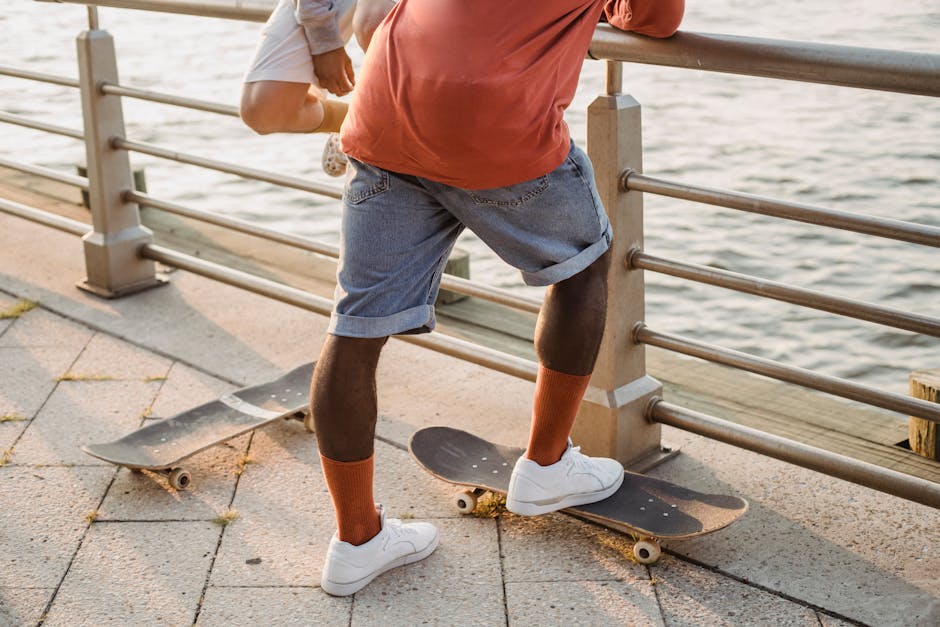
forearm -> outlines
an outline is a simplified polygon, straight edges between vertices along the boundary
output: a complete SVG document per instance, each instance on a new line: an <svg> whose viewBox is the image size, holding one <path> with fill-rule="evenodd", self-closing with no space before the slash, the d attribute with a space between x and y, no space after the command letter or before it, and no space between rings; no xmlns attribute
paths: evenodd
<svg viewBox="0 0 940 627"><path fill-rule="evenodd" d="M634 32L654 37L669 37L677 31L681 23L684 12L684 0L606 0L604 14L611 25L621 30Z"/></svg>

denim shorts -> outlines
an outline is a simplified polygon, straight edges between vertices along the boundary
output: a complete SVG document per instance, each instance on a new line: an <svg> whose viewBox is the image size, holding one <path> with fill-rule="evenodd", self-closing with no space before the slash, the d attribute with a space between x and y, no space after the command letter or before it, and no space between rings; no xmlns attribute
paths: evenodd
<svg viewBox="0 0 940 627"><path fill-rule="evenodd" d="M608 250L613 232L595 187L593 168L586 154L572 143L567 158L558 168L538 178L506 187L481 190L466 190L414 176L395 173L351 159L343 203L340 258L334 309L328 331L335 335L367 338L429 331L435 327L434 305L445 264L459 234L468 227L504 261L519 269L527 285L550 285L571 277L588 267Z"/></svg>

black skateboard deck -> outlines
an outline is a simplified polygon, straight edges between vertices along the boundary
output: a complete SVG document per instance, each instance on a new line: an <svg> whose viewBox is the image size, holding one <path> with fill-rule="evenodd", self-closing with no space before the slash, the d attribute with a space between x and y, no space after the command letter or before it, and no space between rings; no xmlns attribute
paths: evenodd
<svg viewBox="0 0 940 627"><path fill-rule="evenodd" d="M694 538L727 527L747 512L748 502L732 495L702 493L659 479L627 471L622 486L614 495L600 502L566 509L565 512L635 536L638 540L633 553L641 563L654 563L660 554L659 540ZM412 455L422 467L432 475L449 483L470 487L455 494L455 504L461 513L470 513L475 507L477 497L486 491L506 495L515 462L525 451L521 448L495 444L464 431L447 427L428 427L415 432L410 443Z"/></svg>
<svg viewBox="0 0 940 627"><path fill-rule="evenodd" d="M164 420L147 425L113 442L86 445L81 448L85 453L108 462L134 470L151 470L167 475L170 485L179 490L189 486L191 474L179 465L185 459L210 447L280 419L295 417L301 419L308 412L310 383L315 362L299 366L276 380L242 389Z"/></svg>

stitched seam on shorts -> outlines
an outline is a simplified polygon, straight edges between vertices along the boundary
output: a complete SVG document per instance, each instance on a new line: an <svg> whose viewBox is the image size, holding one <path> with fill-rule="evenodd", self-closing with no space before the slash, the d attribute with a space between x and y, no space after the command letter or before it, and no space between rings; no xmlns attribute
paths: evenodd
<svg viewBox="0 0 940 627"><path fill-rule="evenodd" d="M592 200L592 204L595 210L595 216L598 222L598 227L603 227L603 222L600 215L600 209L597 202L595 193L592 185L588 183L579 164L569 155L568 159L572 164L577 172L578 176Z"/></svg>
<svg viewBox="0 0 940 627"><path fill-rule="evenodd" d="M539 183L537 187L529 191L520 198L513 200L496 200L484 198L475 195L472 191L468 193L473 201L479 204L498 206L518 206L524 203L545 191L549 186L548 174L538 177Z"/></svg>
<svg viewBox="0 0 940 627"><path fill-rule="evenodd" d="M347 189L346 196L346 202L353 204L358 204L369 198L377 195L389 189L389 176L388 172L384 170L380 170L381 180L373 184L367 189L358 191L354 196Z"/></svg>

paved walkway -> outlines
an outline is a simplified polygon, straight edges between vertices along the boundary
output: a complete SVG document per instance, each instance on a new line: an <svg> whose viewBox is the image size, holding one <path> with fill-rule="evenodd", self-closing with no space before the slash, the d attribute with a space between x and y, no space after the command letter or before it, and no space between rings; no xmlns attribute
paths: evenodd
<svg viewBox="0 0 940 627"><path fill-rule="evenodd" d="M380 368L380 440L377 445L377 494L392 515L433 520L442 530L441 548L427 561L382 576L353 598L333 599L318 589L320 567L334 523L312 436L296 423L280 423L194 457L192 490L176 493L158 476L118 469L82 454L80 444L109 440L241 386L271 377L316 355L326 325L324 318L183 272L173 272L171 285L118 301L95 300L72 287L81 276L81 244L76 238L0 214L0 311L10 311L27 299L39 305L0 324L0 625L279 625L283 624L650 625L940 625L940 512L677 431L667 430L667 439L681 444L683 454L654 473L699 489L733 492L753 504L744 521L706 538L669 545L670 553L652 568L632 563L630 538L557 514L529 520L504 513L497 518L459 517L450 507L451 489L417 469L404 448L410 433L423 425L448 423L510 443L524 442L531 384L398 342L390 343Z"/></svg>

